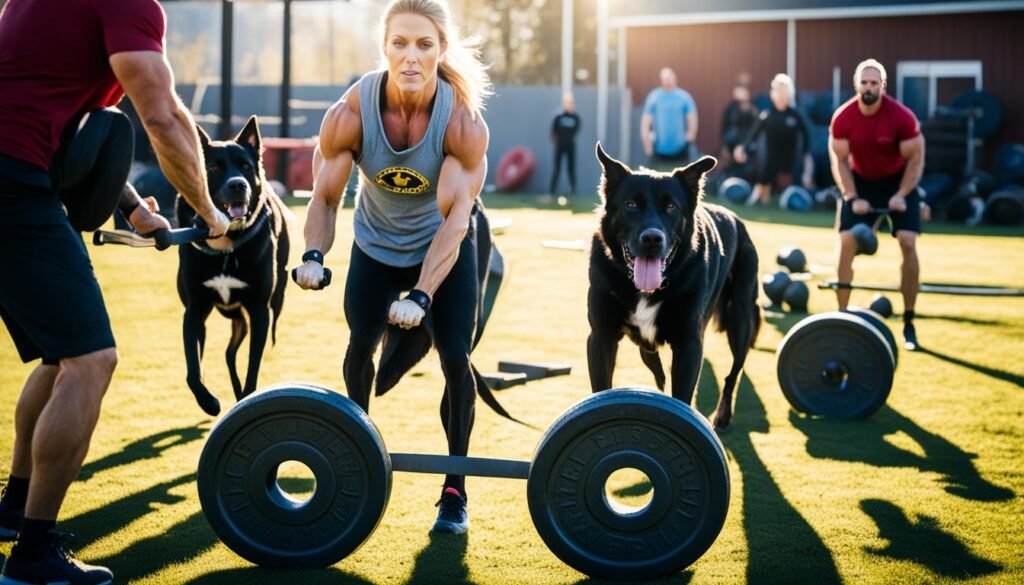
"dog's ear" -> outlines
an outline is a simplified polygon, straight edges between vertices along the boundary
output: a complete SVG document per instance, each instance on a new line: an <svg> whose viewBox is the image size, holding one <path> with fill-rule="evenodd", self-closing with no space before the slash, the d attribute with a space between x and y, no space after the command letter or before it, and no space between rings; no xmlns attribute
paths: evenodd
<svg viewBox="0 0 1024 585"><path fill-rule="evenodd" d="M204 150L209 147L211 141L210 137L200 124L194 123L200 140L201 145Z"/></svg>
<svg viewBox="0 0 1024 585"><path fill-rule="evenodd" d="M630 169L623 163L608 155L603 149L599 141L596 145L596 155L603 169L601 193L602 197L611 191L624 179L631 174Z"/></svg>
<svg viewBox="0 0 1024 585"><path fill-rule="evenodd" d="M256 115L251 116L244 128L239 133L234 140L238 144L251 146L257 154L261 152L262 142Z"/></svg>
<svg viewBox="0 0 1024 585"><path fill-rule="evenodd" d="M681 183L686 188L694 203L700 198L702 192L705 175L716 166L717 160L710 156L703 156L703 157L685 167L676 169L673 173L673 177Z"/></svg>

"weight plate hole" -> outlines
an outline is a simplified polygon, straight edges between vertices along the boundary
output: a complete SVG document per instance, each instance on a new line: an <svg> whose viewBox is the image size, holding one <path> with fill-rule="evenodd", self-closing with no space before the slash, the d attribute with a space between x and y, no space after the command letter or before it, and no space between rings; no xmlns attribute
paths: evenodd
<svg viewBox="0 0 1024 585"><path fill-rule="evenodd" d="M271 499L278 505L286 509L299 509L311 500L316 491L316 478L311 469L301 461L289 460L281 463L276 469L272 469L267 479L267 484Z"/></svg>
<svg viewBox="0 0 1024 585"><path fill-rule="evenodd" d="M637 515L645 511L653 500L654 492L652 483L646 474L636 468L622 468L613 472L605 482L604 498L609 510L617 515L625 517Z"/></svg>
<svg viewBox="0 0 1024 585"><path fill-rule="evenodd" d="M845 390L848 384L849 378L849 369L844 363L830 359L825 365L822 372L822 376L826 382L839 390Z"/></svg>

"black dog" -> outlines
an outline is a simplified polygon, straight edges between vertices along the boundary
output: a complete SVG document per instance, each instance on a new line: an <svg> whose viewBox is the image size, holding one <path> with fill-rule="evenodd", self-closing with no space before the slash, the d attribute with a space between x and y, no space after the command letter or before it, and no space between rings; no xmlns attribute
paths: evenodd
<svg viewBox="0 0 1024 585"><path fill-rule="evenodd" d="M657 348L667 342L673 353L671 368L672 396L690 404L702 365L704 332L713 314L727 335L734 361L725 381L714 421L719 428L729 425L732 413L732 394L749 349L757 336L761 321L760 307L756 304L758 261L756 250L741 220L728 210L702 202L704 175L716 165L716 159L707 156L670 174L643 170L636 172L606 154L598 143L597 156L604 170L600 188L603 201L599 228L593 239L589 273L588 314L591 330L588 342L588 362L592 389L596 392L611 387L619 340L626 334L639 346L643 362L654 374L658 387L664 390L665 376Z"/></svg>
<svg viewBox="0 0 1024 585"><path fill-rule="evenodd" d="M255 392L259 369L269 329L276 342L276 324L281 312L287 280L286 267L289 251L287 221L290 213L272 189L264 174L261 138L256 118L252 117L243 129L232 141L212 141L202 128L198 128L208 174L209 191L215 205L233 220L243 219L242 227L228 232L229 245L214 248L204 242L179 247L178 293L185 307L183 333L188 385L202 409L213 417L220 412L220 404L203 383L200 362L205 343L205 320L214 308L232 321L232 333L226 353L227 363L236 400ZM252 330L247 376L243 387L236 370L236 354L251 325ZM195 212L179 195L175 209L180 226L192 226L196 217Z"/></svg>

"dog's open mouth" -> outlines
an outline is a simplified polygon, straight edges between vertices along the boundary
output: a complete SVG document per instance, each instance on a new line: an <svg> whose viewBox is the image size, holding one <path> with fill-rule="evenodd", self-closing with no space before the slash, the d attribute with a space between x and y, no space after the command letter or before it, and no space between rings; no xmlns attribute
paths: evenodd
<svg viewBox="0 0 1024 585"><path fill-rule="evenodd" d="M660 258L653 256L633 256L624 244L622 247L628 270L637 289L643 292L652 292L662 287L668 258Z"/></svg>
<svg viewBox="0 0 1024 585"><path fill-rule="evenodd" d="M230 202L223 205L225 212L230 219L237 219L243 217L249 212L245 202Z"/></svg>

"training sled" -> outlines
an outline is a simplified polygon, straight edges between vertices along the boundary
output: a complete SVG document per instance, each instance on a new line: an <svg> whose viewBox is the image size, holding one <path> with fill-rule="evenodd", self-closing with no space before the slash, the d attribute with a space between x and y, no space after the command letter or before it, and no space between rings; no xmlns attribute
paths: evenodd
<svg viewBox="0 0 1024 585"><path fill-rule="evenodd" d="M531 381L569 374L571 373L571 365L564 363L539 363L499 361L498 366L498 372L481 374L492 389L499 390L527 383Z"/></svg>
<svg viewBox="0 0 1024 585"><path fill-rule="evenodd" d="M374 532L389 502L393 471L525 479L528 507L538 533L555 555L580 572L599 578L641 580L673 575L694 562L711 546L725 522L730 496L730 481L725 450L707 420L688 405L654 390L616 389L594 394L574 404L545 432L531 461L388 452L383 439L369 416L348 398L322 387L286 383L242 399L212 428L200 459L197 482L201 506L213 530L232 551L260 567L315 568L335 564L356 550ZM606 483L614 471L634 468L648 476L654 493L645 507L626 509L607 495ZM286 461L303 462L315 476L315 491L307 501L299 501L286 494L277 483L277 468Z"/></svg>

